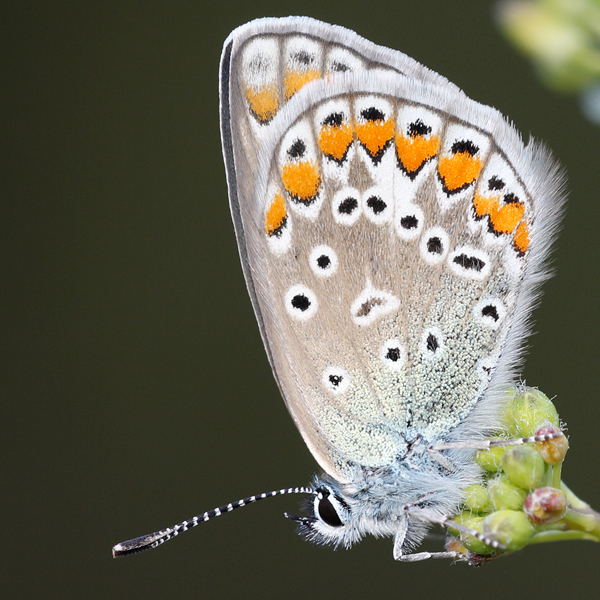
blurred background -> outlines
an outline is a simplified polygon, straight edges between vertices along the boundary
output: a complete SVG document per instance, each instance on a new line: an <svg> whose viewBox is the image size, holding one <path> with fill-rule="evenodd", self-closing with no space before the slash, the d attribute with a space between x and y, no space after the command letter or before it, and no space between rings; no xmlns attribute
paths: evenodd
<svg viewBox="0 0 600 600"><path fill-rule="evenodd" d="M565 481L583 499L600 509L600 484L595 474L600 451L598 385L600 170L600 130L581 113L577 93L561 94L542 84L528 58L512 47L499 24L497 4L478 0L351 1L169 2L120 1L57 3L23 1L3 9L0 40L2 47L2 348L2 552L0 585L5 598L279 598L480 597L597 597L599 546L585 541L536 546L478 569L437 561L408 565L393 562L391 540L367 539L350 551L322 549L302 541L282 513L298 511L298 497L275 498L213 521L149 553L115 561L110 557L113 543L160 529L219 505L262 491L309 483L317 466L296 430L274 383L246 292L229 213L218 124L218 63L223 41L232 29L255 17L304 14L351 28L374 42L401 50L450 79L475 99L507 114L526 138L530 133L546 142L569 172L570 201L555 256L556 276L547 283L523 377L553 398L572 440L563 471Z"/></svg>

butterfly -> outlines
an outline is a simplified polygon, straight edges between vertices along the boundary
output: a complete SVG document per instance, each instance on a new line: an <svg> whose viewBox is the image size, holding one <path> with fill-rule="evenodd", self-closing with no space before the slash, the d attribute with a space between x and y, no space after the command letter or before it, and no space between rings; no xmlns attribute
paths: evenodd
<svg viewBox="0 0 600 600"><path fill-rule="evenodd" d="M324 472L308 487L284 489L252 497L207 512L174 527L115 546L114 555L128 554L158 545L194 525L254 501L279 494L302 493L311 496L310 516L286 515L297 522L300 533L316 543L350 546L366 535L394 536L394 558L408 561L433 557L458 557L454 551L413 553L432 524L452 525L468 486L481 480L481 472L473 457L474 449L488 447L490 435L501 428L504 391L516 376L539 287L548 276L547 261L564 202L563 177L547 149L533 140L525 146L516 130L498 111L469 99L457 86L402 53L373 44L349 30L303 17L255 20L235 30L224 43L220 72L221 130L230 204L244 273L269 362L288 409L307 446Z"/></svg>

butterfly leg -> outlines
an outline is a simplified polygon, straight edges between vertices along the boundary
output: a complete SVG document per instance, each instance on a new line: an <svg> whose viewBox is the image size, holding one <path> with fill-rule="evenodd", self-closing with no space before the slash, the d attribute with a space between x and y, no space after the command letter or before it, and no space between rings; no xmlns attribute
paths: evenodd
<svg viewBox="0 0 600 600"><path fill-rule="evenodd" d="M443 468L452 473L456 473L457 469L455 465L438 450L431 447L427 450L430 457L443 467Z"/></svg>
<svg viewBox="0 0 600 600"><path fill-rule="evenodd" d="M404 517L401 521L400 527L395 536L393 554L394 559L401 562L417 562L430 559L444 559L465 560L465 556L456 551L436 552L421 552L410 554L406 554L402 551L408 528L408 518Z"/></svg>
<svg viewBox="0 0 600 600"><path fill-rule="evenodd" d="M465 441L436 444L430 447L429 451L432 456L436 453L444 450L457 449L462 449L485 450L493 447L506 446L514 446L526 444L546 442L564 437L566 437L562 431L557 428L552 428L556 430L548 433L526 437L507 440L487 440Z"/></svg>
<svg viewBox="0 0 600 600"><path fill-rule="evenodd" d="M400 562L417 562L430 559L444 559L463 560L467 560L464 555L454 551L447 551L445 552L422 552L411 554L402 555L398 557L393 557Z"/></svg>
<svg viewBox="0 0 600 600"><path fill-rule="evenodd" d="M444 527L453 529L465 534L469 535L477 539L483 543L493 548L502 550L506 549L504 545L500 544L498 541L479 532L447 518L432 510L415 506L408 506L407 510L411 515L421 520L431 523L440 525Z"/></svg>

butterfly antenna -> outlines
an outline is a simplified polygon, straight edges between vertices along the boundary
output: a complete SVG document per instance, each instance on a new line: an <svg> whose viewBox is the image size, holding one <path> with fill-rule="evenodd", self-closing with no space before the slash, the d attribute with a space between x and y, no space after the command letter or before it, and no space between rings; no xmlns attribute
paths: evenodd
<svg viewBox="0 0 600 600"><path fill-rule="evenodd" d="M112 548L113 558L134 554L155 548L160 545L181 533L196 526L201 522L205 522L224 513L230 512L236 509L263 499L281 495L292 494L317 494L314 489L307 487L292 488L277 490L248 497L203 513L188 520L182 522L169 528L119 543Z"/></svg>

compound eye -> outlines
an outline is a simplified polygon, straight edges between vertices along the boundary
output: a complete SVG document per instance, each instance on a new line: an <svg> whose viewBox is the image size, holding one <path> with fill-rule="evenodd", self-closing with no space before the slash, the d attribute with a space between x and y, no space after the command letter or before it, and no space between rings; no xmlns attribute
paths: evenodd
<svg viewBox="0 0 600 600"><path fill-rule="evenodd" d="M317 508L319 515L323 522L332 527L339 527L343 525L343 524L335 508L332 503L326 495L323 495L319 500Z"/></svg>

